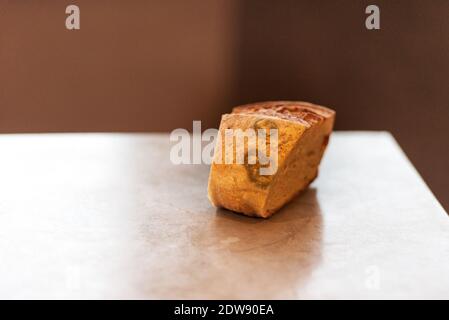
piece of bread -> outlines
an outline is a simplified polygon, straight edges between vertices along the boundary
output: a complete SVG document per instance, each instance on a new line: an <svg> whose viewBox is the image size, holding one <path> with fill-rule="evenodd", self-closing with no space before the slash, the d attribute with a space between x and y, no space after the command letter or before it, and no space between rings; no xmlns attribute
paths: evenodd
<svg viewBox="0 0 449 320"><path fill-rule="evenodd" d="M270 216L306 188L317 177L319 164L333 128L335 112L328 108L305 102L274 101L245 105L234 108L231 114L226 114L222 116L214 157L210 171L208 189L208 196L213 205L251 216L256 216L265 218ZM229 153L235 157L239 149L229 145L236 140L226 140L225 135L226 129L238 129L245 130L250 128L257 129L265 128L269 137L269 129L277 129L278 136L277 169L275 173L271 175L260 174L261 165L258 158L257 163L249 164L248 157L245 152L245 163L241 164L225 162L225 158ZM243 148L249 149L249 139ZM255 148L262 148L261 144L257 144ZM264 150L268 150L270 140Z"/></svg>

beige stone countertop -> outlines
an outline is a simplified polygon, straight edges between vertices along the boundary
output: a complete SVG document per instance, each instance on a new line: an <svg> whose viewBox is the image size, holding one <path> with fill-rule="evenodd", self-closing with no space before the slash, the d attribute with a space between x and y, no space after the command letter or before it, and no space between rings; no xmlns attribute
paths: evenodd
<svg viewBox="0 0 449 320"><path fill-rule="evenodd" d="M335 132L320 168L320 174L309 190L271 218L266 220L246 217L212 207L207 198L208 165L172 165L169 159L170 143L167 134L68 134L0 135L0 298L46 298L229 299L368 298L449 298L449 218L391 136L384 132Z"/></svg>

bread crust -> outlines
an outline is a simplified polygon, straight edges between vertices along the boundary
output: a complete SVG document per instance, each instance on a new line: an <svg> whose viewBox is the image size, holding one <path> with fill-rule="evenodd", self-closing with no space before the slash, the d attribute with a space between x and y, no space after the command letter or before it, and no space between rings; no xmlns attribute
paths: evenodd
<svg viewBox="0 0 449 320"><path fill-rule="evenodd" d="M220 126L217 144L223 144L223 134L225 129L240 129L255 128L259 125L277 128L279 133L278 171L272 176L257 176L257 166L246 164L225 164L217 161L220 156L216 151L209 175L208 194L210 200L213 205L251 216L267 218L273 214L298 194L305 190L316 177L318 173L318 165L325 149L332 129L335 117L335 111L325 107L301 101L270 101L244 105L233 108L232 113L223 115ZM306 173L297 179L288 173Z"/></svg>

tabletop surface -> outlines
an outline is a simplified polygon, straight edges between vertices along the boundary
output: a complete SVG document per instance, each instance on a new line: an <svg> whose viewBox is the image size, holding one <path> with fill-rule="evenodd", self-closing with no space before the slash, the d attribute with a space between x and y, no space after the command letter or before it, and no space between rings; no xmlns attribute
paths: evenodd
<svg viewBox="0 0 449 320"><path fill-rule="evenodd" d="M320 175L307 192L295 200L270 219L249 218L211 206L207 198L208 165L172 165L169 159L170 143L166 134L66 134L0 135L0 298L121 298L228 299L368 298L449 298L449 218L390 135L384 132L338 132L333 135L320 169Z"/></svg>

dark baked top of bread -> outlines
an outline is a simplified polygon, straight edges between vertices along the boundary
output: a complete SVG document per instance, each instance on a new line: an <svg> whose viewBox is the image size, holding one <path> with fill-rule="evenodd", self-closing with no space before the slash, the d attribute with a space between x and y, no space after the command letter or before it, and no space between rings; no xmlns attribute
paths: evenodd
<svg viewBox="0 0 449 320"><path fill-rule="evenodd" d="M233 108L232 113L243 114L257 114L276 117L287 120L296 121L309 125L313 125L321 122L328 118L335 116L335 111L325 107L306 102L294 101L269 101L267 102L261 102L244 105Z"/></svg>

